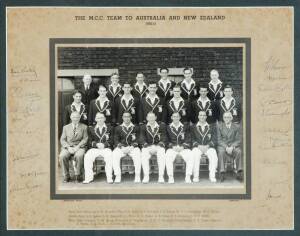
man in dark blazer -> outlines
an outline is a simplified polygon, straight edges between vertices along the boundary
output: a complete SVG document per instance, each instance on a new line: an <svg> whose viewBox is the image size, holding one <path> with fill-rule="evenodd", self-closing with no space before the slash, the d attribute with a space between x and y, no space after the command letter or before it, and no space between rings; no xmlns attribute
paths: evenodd
<svg viewBox="0 0 300 236"><path fill-rule="evenodd" d="M134 86L133 87L132 91L131 91L133 96L140 101L142 100L142 98L146 97L148 91L148 87L146 83L144 82L145 78L144 74L140 72L136 74L136 82Z"/></svg>
<svg viewBox="0 0 300 236"><path fill-rule="evenodd" d="M224 96L218 103L219 117L219 121L223 121L223 114L226 112L231 112L233 117L232 123L239 123L241 119L241 108L240 104L237 99L236 99L232 96L233 94L233 89L230 85L226 85L224 88Z"/></svg>
<svg viewBox="0 0 300 236"><path fill-rule="evenodd" d="M165 148L167 144L166 128L164 123L158 124L156 121L156 114L150 111L147 115L147 119L148 123L142 126L141 125L140 138L140 143L142 147L142 166L144 175L143 179L143 183L149 183L149 160L152 155L156 155L157 159L159 175L158 182L160 183L164 183L165 161Z"/></svg>
<svg viewBox="0 0 300 236"><path fill-rule="evenodd" d="M142 98L140 105L139 114L139 122L140 124L144 124L148 121L146 121L146 117L149 112L152 112L156 114L157 118L157 122L161 122L165 123L166 121L166 114L165 105L162 100L156 95L157 87L156 83L150 83L148 88L149 92L146 96L147 97Z"/></svg>
<svg viewBox="0 0 300 236"><path fill-rule="evenodd" d="M132 159L134 164L135 170L135 178L134 183L140 183L141 161L141 152L138 146L138 138L139 130L138 126L135 126L131 121L131 113L125 111L122 116L123 119L123 123L115 128L114 137L113 165L114 173L116 177L115 179L115 183L121 183L121 174L120 161L124 156L129 155Z"/></svg>
<svg viewBox="0 0 300 236"><path fill-rule="evenodd" d="M138 100L132 96L131 92L132 88L130 83L127 82L123 84L123 90L124 94L120 97L116 99L115 104L116 120L116 124L119 125L123 122L123 114L124 112L128 112L131 114L132 118L132 123L134 124L138 124Z"/></svg>
<svg viewBox="0 0 300 236"><path fill-rule="evenodd" d="M117 73L113 73L110 79L111 81L108 87L108 91L107 95L108 99L114 103L118 97L121 97L123 92L122 91L122 87L119 83L119 74Z"/></svg>
<svg viewBox="0 0 300 236"><path fill-rule="evenodd" d="M193 182L199 182L199 171L201 159L205 154L209 160L209 178L211 182L216 182L215 175L218 163L218 159L217 154L215 149L216 141L216 136L214 128L206 122L207 116L205 111L199 111L198 116L199 121L191 127L191 133L193 149L192 151L194 159L194 167Z"/></svg>
<svg viewBox="0 0 300 236"><path fill-rule="evenodd" d="M97 86L92 82L92 78L91 75L85 74L82 79L83 83L78 89L81 92L82 96L82 100L83 104L87 107L87 111L89 111L89 107L90 103L92 100L97 98L98 96L97 90Z"/></svg>
<svg viewBox="0 0 300 236"><path fill-rule="evenodd" d="M161 77L157 84L158 90L157 89L157 94L161 99L163 103L165 103L171 99L173 95L172 91L173 87L177 84L173 81L169 80L168 76L169 72L169 69L164 67L162 68L160 68L159 73Z"/></svg>
<svg viewBox="0 0 300 236"><path fill-rule="evenodd" d="M175 112L180 114L181 119L180 121L185 124L189 123L190 121L190 105L189 105L187 100L184 100L181 96L181 90L180 86L175 86L173 89L173 98L166 103L167 117L167 122L169 125L172 121L172 119L171 118L173 113L175 113Z"/></svg>
<svg viewBox="0 0 300 236"><path fill-rule="evenodd" d="M219 73L217 70L213 69L210 73L210 80L208 84L208 95L207 95L209 99L213 102L217 102L224 97L223 88L223 83L219 78Z"/></svg>
<svg viewBox="0 0 300 236"><path fill-rule="evenodd" d="M80 122L85 124L89 123L87 121L87 107L81 102L82 98L82 95L80 91L79 90L75 90L73 93L73 103L66 106L64 112L64 123L62 124L66 125L70 123L70 116L72 112L77 111L80 115Z"/></svg>
<svg viewBox="0 0 300 236"><path fill-rule="evenodd" d="M237 179L242 180L243 178L243 160L241 142L242 144L242 139L240 127L238 124L232 123L233 117L231 112L228 111L223 114L223 118L224 122L219 122L217 129L217 139L218 147L217 145L219 164L219 169L221 176L221 182L223 182L225 178L225 163L227 158L230 157L234 158L234 159L238 173L237 174Z"/></svg>
<svg viewBox="0 0 300 236"><path fill-rule="evenodd" d="M63 182L70 182L69 168L69 164L70 158L74 166L75 176L75 181L78 182L82 180L83 168L83 160L87 142L88 140L87 127L85 124L79 123L80 119L80 114L76 111L72 112L70 117L71 123L63 127L63 131L61 136L60 141L62 147L60 152L59 157L61 163L63 176L64 178Z"/></svg>
<svg viewBox="0 0 300 236"><path fill-rule="evenodd" d="M113 134L111 125L105 123L106 118L103 113L98 112L95 117L96 125L88 127L88 137L89 135L88 144L88 150L84 157L84 163L85 177L83 183L87 184L93 181L94 177L93 170L93 165L96 158L100 156L104 157L105 167L105 171L107 179L107 183L113 183L112 174L113 170L112 165L112 149L111 151L113 141L112 132Z"/></svg>
<svg viewBox="0 0 300 236"><path fill-rule="evenodd" d="M196 124L199 120L198 119L198 115L200 111L205 111L207 115L207 123L210 124L215 124L218 118L218 106L207 97L208 91L208 87L204 85L200 85L199 91L200 97L196 100L192 102L191 107L191 119L192 123Z"/></svg>
<svg viewBox="0 0 300 236"><path fill-rule="evenodd" d="M103 113L106 119L106 123L111 125L115 123L115 112L113 104L113 102L108 99L106 95L107 95L107 89L102 85L100 85L98 90L98 94L99 94L98 98L91 101L90 106L89 114L88 118L88 122L89 126L92 126L96 124L95 117L98 112Z"/></svg>
<svg viewBox="0 0 300 236"><path fill-rule="evenodd" d="M168 148L166 152L166 168L169 179L168 178L168 183L174 183L174 179L173 174L174 176L173 164L176 156L180 155L186 163L186 172L185 183L191 183L191 176L193 173L193 169L194 159L190 149L191 145L191 140L189 126L188 124L183 125L180 121L180 115L177 111L172 114L172 123L167 126Z"/></svg>
<svg viewBox="0 0 300 236"><path fill-rule="evenodd" d="M182 91L181 95L183 99L187 100L188 102L192 102L198 98L198 90L199 92L198 86L196 82L192 77L193 73L193 70L190 68L184 68L183 71L184 78L180 85Z"/></svg>

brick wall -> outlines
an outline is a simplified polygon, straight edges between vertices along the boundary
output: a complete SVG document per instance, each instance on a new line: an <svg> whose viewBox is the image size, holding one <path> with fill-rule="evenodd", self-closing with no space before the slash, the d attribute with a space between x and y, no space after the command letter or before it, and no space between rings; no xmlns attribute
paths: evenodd
<svg viewBox="0 0 300 236"><path fill-rule="evenodd" d="M235 90L235 96L240 97L242 88L242 48L214 47L212 48L167 48L163 47L149 48L134 47L126 48L101 48L91 47L87 48L83 47L60 47L58 50L58 69L101 69L118 68L121 82L125 80L134 80L136 73L140 71L144 73L148 81L156 81L160 78L157 74L157 69L163 66L168 67L184 67L188 66L194 68L194 79L198 81L208 82L209 78L209 73L211 69L217 69L220 74L220 79L226 84L231 84Z"/></svg>

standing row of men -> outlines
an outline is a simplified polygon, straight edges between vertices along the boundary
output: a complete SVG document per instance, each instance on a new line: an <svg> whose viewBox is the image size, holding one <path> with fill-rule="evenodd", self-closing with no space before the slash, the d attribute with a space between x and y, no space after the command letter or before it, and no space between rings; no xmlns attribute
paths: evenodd
<svg viewBox="0 0 300 236"><path fill-rule="evenodd" d="M81 122L90 126L96 124L95 117L97 112L103 113L106 117L106 122L115 126L122 123L122 114L125 112L130 112L132 116L132 122L135 124L145 124L147 113L151 111L155 113L157 117L157 121L167 124L171 123L171 115L175 112L179 112L183 123L188 122L195 124L198 120L197 115L199 111L206 111L208 116L208 123L212 124L222 120L224 112L229 111L232 113L235 123L239 122L241 118L241 107L239 101L233 97L233 89L230 85L223 86L223 83L219 80L219 76L216 70L211 70L211 81L207 84L198 84L192 78L192 69L186 68L183 72L185 77L183 81L178 85L168 79L168 68L160 68L161 79L156 83L151 83L147 86L144 81L144 74L138 73L136 79L136 84L132 87L130 83L124 83L122 87L119 83L119 75L114 73L111 77L111 83L107 88L101 84L96 92L92 85L90 76L84 76L83 81L84 86L74 91L73 97L74 102L66 106L64 114L64 126L70 122L70 115L72 111L78 111L81 115Z"/></svg>

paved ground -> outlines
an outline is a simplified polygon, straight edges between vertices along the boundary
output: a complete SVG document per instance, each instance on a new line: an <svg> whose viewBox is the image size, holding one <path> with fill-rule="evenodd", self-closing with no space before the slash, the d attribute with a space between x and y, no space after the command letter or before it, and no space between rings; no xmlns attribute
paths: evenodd
<svg viewBox="0 0 300 236"><path fill-rule="evenodd" d="M106 178L104 173L101 173L95 176L94 182L88 184L76 183L72 181L68 183L62 183L62 177L60 174L58 181L58 190L71 190L86 189L93 190L91 189L112 188L120 189L125 188L137 188L135 187L141 188L150 189L154 187L157 188L176 188L180 187L191 188L221 188L219 189L226 188L242 188L243 184L235 179L234 173L228 173L226 176L226 180L221 184L218 179L216 183L211 183L208 178L208 173L206 172L200 174L200 179L199 183L195 183L187 184L184 181L184 173L175 173L175 184L167 184L167 177L165 177L165 183L161 184L157 183L158 178L157 174L150 174L150 182L147 184L140 183L138 184L134 183L134 174L129 174L127 173L122 175L122 182L119 184L110 184L106 183Z"/></svg>

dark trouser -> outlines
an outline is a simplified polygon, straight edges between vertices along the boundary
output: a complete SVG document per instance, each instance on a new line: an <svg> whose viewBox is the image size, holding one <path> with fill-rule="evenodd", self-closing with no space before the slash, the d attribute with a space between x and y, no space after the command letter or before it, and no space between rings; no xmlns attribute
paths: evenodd
<svg viewBox="0 0 300 236"><path fill-rule="evenodd" d="M63 177L65 178L70 176L69 173L69 163L70 159L73 163L74 161L74 167L75 175L79 175L83 174L83 170L84 166L83 164L85 149L80 148L78 151L73 154L69 153L67 149L63 148L59 156L60 161L62 168Z"/></svg>
<svg viewBox="0 0 300 236"><path fill-rule="evenodd" d="M221 172L225 172L225 164L228 158L232 157L235 161L236 163L236 167L238 171L244 170L243 169L243 159L241 149L237 147L237 148L234 149L231 155L229 155L226 151L226 149L222 147L218 147L218 161L219 171Z"/></svg>

